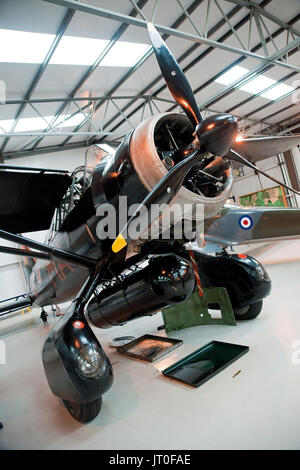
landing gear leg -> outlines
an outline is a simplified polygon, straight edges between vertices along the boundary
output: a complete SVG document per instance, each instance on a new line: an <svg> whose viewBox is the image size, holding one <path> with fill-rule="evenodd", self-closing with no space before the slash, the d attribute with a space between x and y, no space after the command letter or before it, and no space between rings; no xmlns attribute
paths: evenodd
<svg viewBox="0 0 300 470"><path fill-rule="evenodd" d="M63 400L64 405L73 418L82 423L88 422L97 416L101 408L102 396L112 385L113 374L110 362L84 316L84 308L91 297L110 263L111 254L100 261L79 294L77 300L73 303L73 307L56 325L51 331L44 345L43 352L43 362L48 383L53 393Z"/></svg>

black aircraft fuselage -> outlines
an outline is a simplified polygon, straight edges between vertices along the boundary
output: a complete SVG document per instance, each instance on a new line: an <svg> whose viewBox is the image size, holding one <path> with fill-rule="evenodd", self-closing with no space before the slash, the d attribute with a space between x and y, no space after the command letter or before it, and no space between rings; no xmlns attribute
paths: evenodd
<svg viewBox="0 0 300 470"><path fill-rule="evenodd" d="M176 156L176 151L172 150L164 140L163 127L167 124L174 132L174 136L180 146L189 144L193 137L187 118L181 115L163 115L159 118L150 119L139 126L135 132L128 135L114 155L106 154L92 172L90 184L74 207L61 223L58 231L53 233L49 240L50 246L95 260L100 260L111 248L112 240L108 238L99 240L97 226L104 218L98 215L98 209L110 204L115 207L117 216L116 234L120 231L129 216L120 213L120 196L126 196L128 207L141 202L149 192L146 185L151 177L152 167L147 168L147 182L144 178L143 170L136 164L136 154L142 140L144 153L139 156L138 162L149 157L148 152L153 152L151 145L155 142L156 153L155 158L160 162L167 154L169 158ZM117 256L106 275L106 279L116 278L126 268L148 259L150 255L155 257L155 264L163 269L168 265L180 270L179 265L183 263L188 272L186 281L180 285L173 280L173 290L178 291L176 295L162 286L163 282L155 278L154 268L139 269L137 273L127 275L122 286L106 286L102 290L101 298L94 297L87 308L90 320L99 327L105 327L121 324L133 318L154 312L170 304L186 300L195 288L194 275L190 265L188 251L183 247L187 239L173 240L157 240L148 241L141 246L138 254L126 260L126 250L122 250ZM219 285L228 288L234 308L239 309L261 300L269 292L270 286L267 276L263 279L257 276L259 263L251 258L239 258L234 255L219 256L218 268L216 269L216 258L197 252L198 268L204 287ZM33 265L29 278L30 294L34 305L42 307L74 300L90 274L90 270L62 261L38 260ZM209 184L201 188L203 192L207 191L207 196L193 195L198 203L206 204L204 215L213 216L224 203L232 184L229 165L221 166L216 173L218 177L223 176L223 184L213 190ZM177 131L181 124L181 134Z"/></svg>
<svg viewBox="0 0 300 470"><path fill-rule="evenodd" d="M126 137L114 155L106 154L92 172L90 184L72 210L65 217L57 231L53 232L47 241L53 247L93 259L98 260L111 249L112 238L99 239L97 232L98 223L105 218L98 215L98 210L108 204L112 205L116 211L116 235L128 219L130 214L120 214L120 196L126 197L127 207L140 203L167 171L163 162L168 158L177 163L193 151L189 146L193 140L193 129L186 116L173 114L164 114L144 122L132 133ZM30 277L30 292L34 305L43 306L62 303L74 299L89 275L89 270L64 262L38 260L32 266ZM210 181L201 184L201 194L197 193L194 186L191 186L191 178L186 182L187 187L180 190L176 201L182 205L187 203L203 205L205 218L213 217L224 204L230 192L232 184L232 171L229 163L222 163L215 173L223 183L213 186ZM172 144L166 136L166 127L171 130L178 146L185 146L187 150L180 154L172 148ZM126 251L122 250L114 261L116 276L124 267ZM188 240L182 239L175 242L171 239L169 244L163 243L163 252L174 252L174 245L179 247ZM160 243L157 239L156 250L160 252Z"/></svg>
<svg viewBox="0 0 300 470"><path fill-rule="evenodd" d="M81 423L89 421L99 414L103 394L112 386L113 374L110 362L89 324L104 328L121 325L133 319L157 312L168 306L186 301L196 290L195 271L198 271L203 288L219 286L227 289L236 318L253 319L261 312L262 300L270 293L271 283L265 269L254 259L245 255L228 254L226 249L212 257L197 250L192 254L185 243L194 240L199 221L204 224L200 232L205 233L205 223L213 221L218 233L222 217L219 213L231 193L233 178L232 161L251 168L292 191L299 193L258 168L240 153L240 148L235 146L238 129L236 117L226 114L216 114L203 119L190 86L179 65L153 25L149 23L148 28L152 44L161 72L172 95L185 114L166 113L146 119L122 142L115 154L102 154L87 180L83 176L81 196L73 199L76 182L71 183L68 175L49 176L39 175L28 179L24 174L19 177L14 172L1 175L12 178L18 187L26 188L28 197L22 201L22 190L15 194L0 213L2 238L25 246L25 249L0 247L1 252L19 254L29 259L25 270L28 275L30 303L40 307L72 301L71 305L49 333L43 348L43 363L48 383L54 395L62 398L70 414ZM158 205L165 205L166 214L175 207L185 210L168 222L169 236L164 238L165 228L162 217L149 218L149 210ZM48 229L55 207L58 212L53 220L47 243L43 244L21 237L15 233ZM259 138L267 156L275 142L283 138ZM242 220L250 226L254 223L250 217L239 217L238 222L231 227L234 234ZM114 222L110 222L103 209L110 206L116 215ZM141 228L140 236L132 235L130 229L139 220ZM188 220L190 229L188 234L179 230ZM138 219L142 208L148 210L146 219ZM245 139L243 144L256 145L255 139ZM59 192L51 191L51 181L56 182ZM40 220L36 221L33 208L38 208ZM284 139L286 149L293 145ZM126 209L119 203L126 198ZM68 206L64 201L77 201ZM194 265L189 257L196 258ZM64 212L65 207L73 208Z"/></svg>

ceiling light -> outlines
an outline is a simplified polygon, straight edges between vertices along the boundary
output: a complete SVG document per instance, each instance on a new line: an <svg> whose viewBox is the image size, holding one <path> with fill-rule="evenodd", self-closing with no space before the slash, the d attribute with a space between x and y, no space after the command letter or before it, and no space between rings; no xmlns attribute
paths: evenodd
<svg viewBox="0 0 300 470"><path fill-rule="evenodd" d="M87 38L78 37L64 36L61 40L51 59L49 63L51 64L68 65L92 65L100 55L103 51L109 41L107 40Z"/></svg>
<svg viewBox="0 0 300 470"><path fill-rule="evenodd" d="M111 49L101 62L99 66L109 66L130 67L134 65L150 48L148 44L125 42L118 41Z"/></svg>
<svg viewBox="0 0 300 470"><path fill-rule="evenodd" d="M21 63L43 63L52 44L55 39L55 35L20 31L4 29L0 29L0 44L5 45L0 50L0 62ZM60 41L49 62L50 65L83 65L88 66L93 64L105 49L109 42L108 40L83 37L63 36ZM148 44L117 41L99 65L108 66L131 67L151 48Z"/></svg>
<svg viewBox="0 0 300 470"><path fill-rule="evenodd" d="M264 98L271 100L276 100L287 94L292 92L295 88L282 83L277 84L276 80L267 77L263 75L259 75L247 81L244 85L235 87L237 88L251 94L258 95ZM229 85L233 83L237 80L245 75L249 70L245 68L239 66L235 66L223 74L217 79L215 81L224 85ZM264 92L263 91L270 87L273 87L268 90Z"/></svg>
<svg viewBox="0 0 300 470"><path fill-rule="evenodd" d="M0 62L19 63L42 63L50 48L56 36L49 34L44 34L11 30L0 29L0 43L2 46L0 49Z"/></svg>
<svg viewBox="0 0 300 470"><path fill-rule="evenodd" d="M265 76L261 75L260 75L246 83L246 84L240 87L240 89L249 93L254 94L258 94L258 93L276 83L276 81Z"/></svg>
<svg viewBox="0 0 300 470"><path fill-rule="evenodd" d="M228 71L223 74L217 79L215 81L218 83L225 85L229 85L237 80L248 72L249 72L249 70L245 68L238 66L234 66Z"/></svg>
<svg viewBox="0 0 300 470"><path fill-rule="evenodd" d="M40 130L44 130L47 126L45 120L50 123L56 116L46 116L43 120L41 117L25 118L20 119L16 125L15 132L27 132ZM64 118L62 115L56 123L60 123L56 128L57 131L59 128L74 127L81 123L85 117L83 114L77 114L73 116L67 115L66 114L64 122L63 120ZM0 120L0 127L6 132L10 132L11 129L15 121L13 118L9 120Z"/></svg>
<svg viewBox="0 0 300 470"><path fill-rule="evenodd" d="M279 84L277 85L268 91L260 95L263 97L271 100L275 100L287 94L292 92L296 88L287 85L285 84Z"/></svg>

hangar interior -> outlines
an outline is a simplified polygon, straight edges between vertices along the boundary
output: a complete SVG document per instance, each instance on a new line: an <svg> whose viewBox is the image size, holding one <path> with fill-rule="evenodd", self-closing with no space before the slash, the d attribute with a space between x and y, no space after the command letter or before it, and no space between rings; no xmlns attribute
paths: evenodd
<svg viewBox="0 0 300 470"><path fill-rule="evenodd" d="M204 119L219 113L228 113L236 117L240 136L251 137L296 136L300 134L300 9L299 0L176 0L26 0L1 0L0 5L0 142L0 162L6 165L71 171L85 165L86 150L95 144L114 152L126 136L142 122L160 113L183 113L167 87L157 62L147 30L147 22L153 23L175 57L191 86L198 107ZM253 256L268 270L272 283L272 292L264 301L262 313L257 319L237 322L237 326L219 325L198 326L171 332L168 336L183 340L183 345L158 361L149 364L120 355L109 344L118 336L166 335L157 329L163 322L161 313L108 329L92 328L114 368L114 386L104 395L101 413L91 422L84 425L75 421L48 388L40 353L45 340L58 317L48 306L48 321L44 323L40 317L41 308L35 307L0 316L0 345L5 354L0 361L1 390L0 449L299 449L300 325L298 291L300 268L300 232L291 239L263 241L234 246L233 252ZM162 376L161 371L212 340L247 345L251 348L248 353L201 387L196 389ZM300 207L300 196L245 166L235 166L232 190L234 201L245 206L275 206L296 209ZM256 152L255 166L300 192L300 149L296 144L291 148L267 158ZM28 289L18 255L0 253L0 288L1 300L23 295ZM26 237L43 243L47 237L47 231L23 232ZM15 248L15 243L0 240L2 245ZM64 312L70 304L63 303L59 311Z"/></svg>

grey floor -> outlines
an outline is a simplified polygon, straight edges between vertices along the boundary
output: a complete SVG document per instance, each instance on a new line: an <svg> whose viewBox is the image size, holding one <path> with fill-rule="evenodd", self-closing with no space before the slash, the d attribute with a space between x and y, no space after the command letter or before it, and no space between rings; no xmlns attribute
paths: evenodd
<svg viewBox="0 0 300 470"><path fill-rule="evenodd" d="M273 282L273 292L265 302L263 312L255 321L241 322L236 326L205 326L186 329L169 335L183 340L184 344L165 358L153 364L148 364L121 356L108 345L113 337L130 334L138 337L144 333L157 334L157 327L162 323L161 314L108 330L95 330L114 367L115 378L113 386L104 396L102 409L99 416L90 424L82 425L72 419L58 400L50 392L44 375L40 352L51 325L44 326L39 319L37 311L0 322L1 340L5 340L7 351L7 365L0 365L0 419L4 426L0 433L0 449L249 449L300 449L300 350L300 311L299 307L300 277L300 261L270 265L268 270ZM248 345L251 351L197 390L163 377L159 371L213 339Z"/></svg>

